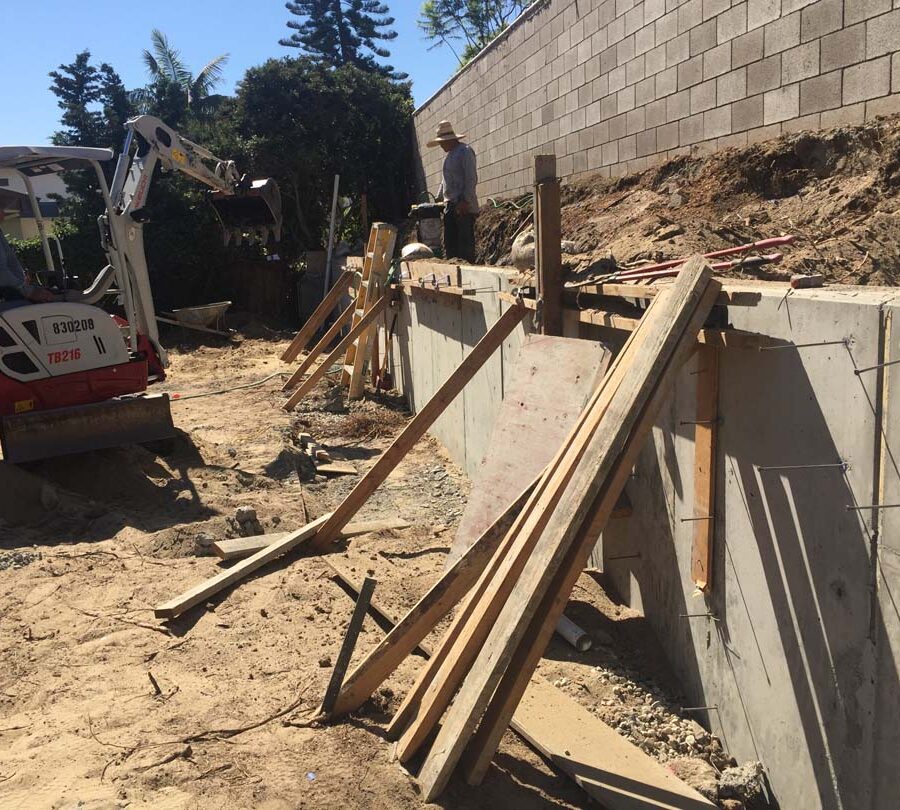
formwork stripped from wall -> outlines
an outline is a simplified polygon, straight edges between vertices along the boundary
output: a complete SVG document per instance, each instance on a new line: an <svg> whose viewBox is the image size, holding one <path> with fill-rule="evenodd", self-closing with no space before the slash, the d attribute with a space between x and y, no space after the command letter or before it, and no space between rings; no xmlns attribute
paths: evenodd
<svg viewBox="0 0 900 810"><path fill-rule="evenodd" d="M623 599L646 613L686 693L697 719L721 737L735 758L763 762L782 808L878 810L900 806L900 784L895 775L900 729L900 510L882 507L900 503L900 365L882 365L900 358L900 296L891 290L848 288L796 291L785 297L783 286L761 284L726 308L732 326L771 337L774 348L720 348L714 549L711 592L705 597L697 592L690 573L693 537L697 360L688 362L627 486L633 515L610 525L594 557ZM488 292L462 299L437 294L408 296L396 347L397 371L414 404L425 401L475 338L498 318L502 302ZM472 471L485 451L497 405L517 354L521 330L481 373L456 409L447 411L434 430L460 465ZM509 284L502 272L463 267L469 285L480 290ZM582 336L620 347L624 333L582 324ZM566 325L570 336L578 329L577 316Z"/></svg>
<svg viewBox="0 0 900 810"><path fill-rule="evenodd" d="M560 177L567 179L598 172L611 176L635 171L693 148L712 149L769 139L785 132L861 122L900 109L900 8L892 0L540 0L414 113L419 187L436 192L444 152L424 146L442 119L450 119L457 131L465 134L478 155L480 195L503 195L531 189L533 153L557 154Z"/></svg>

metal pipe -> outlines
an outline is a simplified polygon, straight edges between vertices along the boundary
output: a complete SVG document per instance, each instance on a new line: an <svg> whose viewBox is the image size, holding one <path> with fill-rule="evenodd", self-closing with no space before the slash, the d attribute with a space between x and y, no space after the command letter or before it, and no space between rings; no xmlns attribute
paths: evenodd
<svg viewBox="0 0 900 810"><path fill-rule="evenodd" d="M559 617L555 631L579 652L584 653L591 649L592 645L592 640L587 632L580 627L564 614Z"/></svg>
<svg viewBox="0 0 900 810"><path fill-rule="evenodd" d="M334 178L332 204L331 209L329 232L324 279L323 299L328 293L330 288L331 262L333 253L334 233L335 227L340 175L336 173Z"/></svg>

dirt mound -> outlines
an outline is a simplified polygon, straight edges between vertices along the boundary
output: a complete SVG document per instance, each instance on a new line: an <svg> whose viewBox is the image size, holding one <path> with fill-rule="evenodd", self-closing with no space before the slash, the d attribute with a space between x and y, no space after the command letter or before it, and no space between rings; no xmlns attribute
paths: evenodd
<svg viewBox="0 0 900 810"><path fill-rule="evenodd" d="M614 179L595 177L563 186L562 237L576 243L578 254L563 257L572 279L594 276L598 260L612 253L619 264L661 261L698 252L707 252L785 234L796 234L796 244L783 249L784 259L779 266L768 265L778 277L798 273L820 272L831 283L897 285L900 254L900 117L892 116L859 126L785 135L775 140L705 155L696 153L680 156L640 173ZM479 262L504 264L515 232L527 221L530 209L519 197L514 205L493 200L478 221ZM722 275L739 275L739 271L724 271Z"/></svg>

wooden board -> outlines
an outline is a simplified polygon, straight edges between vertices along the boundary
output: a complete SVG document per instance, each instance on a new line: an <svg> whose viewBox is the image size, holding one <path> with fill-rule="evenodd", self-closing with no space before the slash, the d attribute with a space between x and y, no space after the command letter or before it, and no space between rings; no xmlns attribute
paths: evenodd
<svg viewBox="0 0 900 810"><path fill-rule="evenodd" d="M511 369L484 459L472 478L473 485L445 566L449 567L495 519L518 492L547 466L565 440L609 363L610 353L603 345L595 341L531 334L526 337L517 360Z"/></svg>
<svg viewBox="0 0 900 810"><path fill-rule="evenodd" d="M569 775L585 792L611 810L708 810L714 806L661 765L558 689L537 676L532 678L511 722L514 731L557 768ZM325 560L345 584L358 594L362 584L347 568L345 562L335 555L328 555ZM369 609L377 619L399 628L397 615L386 606L373 600ZM431 649L422 641L417 647L426 658L432 654Z"/></svg>
<svg viewBox="0 0 900 810"><path fill-rule="evenodd" d="M694 534L692 548L691 576L699 590L708 591L712 582L711 573L715 526L716 447L718 411L718 350L711 346L698 346L696 352L696 402L694 439L695 443L694 488Z"/></svg>
<svg viewBox="0 0 900 810"><path fill-rule="evenodd" d="M293 388L302 378L320 356L333 342L343 328L351 319L355 306L355 302L351 301L326 332L320 340L303 359L298 367L284 384L281 391L287 391Z"/></svg>
<svg viewBox="0 0 900 810"><path fill-rule="evenodd" d="M211 548L220 559L225 560L247 557L287 536L288 532L282 532L223 540L212 544ZM398 518L396 519L377 520L362 522L350 523L340 533L340 538L347 538L378 531L408 528L411 524L407 521Z"/></svg>
<svg viewBox="0 0 900 810"><path fill-rule="evenodd" d="M327 475L358 475L358 470L352 464L337 462L331 462L329 463L319 464L316 468L317 472Z"/></svg>
<svg viewBox="0 0 900 810"><path fill-rule="evenodd" d="M355 274L349 269L344 271L337 281L295 336L281 356L281 360L285 362L292 362L306 346L319 328L338 304L342 295L346 294Z"/></svg>
<svg viewBox="0 0 900 810"><path fill-rule="evenodd" d="M623 487L649 435L658 414L674 386L677 377L694 348L692 337L700 327L717 294L719 284L712 282L708 287L669 362L660 376L659 382L641 414L611 477L596 496L590 511L592 517L585 521L534 615L530 625L523 635L524 641L515 652L493 696L476 734L468 746L464 768L468 781L478 783L486 772L504 731L529 683L529 679L543 653L574 586L593 548L596 537L604 528L610 516L618 493Z"/></svg>
<svg viewBox="0 0 900 810"><path fill-rule="evenodd" d="M524 306L511 307L496 323L462 363L444 382L431 399L416 414L340 504L314 540L314 546L319 549L328 548L344 527L417 442L516 326L526 314Z"/></svg>
<svg viewBox="0 0 900 810"><path fill-rule="evenodd" d="M517 580L515 589L504 603L497 619L492 625L486 641L447 714L419 776L424 798L429 802L441 793L460 758L552 581L562 564L593 504L596 496L616 467L619 453L625 448L630 434L680 341L708 285L712 273L702 260L691 260L684 268L675 284L655 301L648 314L642 349L630 353L628 372L611 397L581 456L577 457L570 478L561 477L562 493L537 544Z"/></svg>
<svg viewBox="0 0 900 810"><path fill-rule="evenodd" d="M153 612L156 618L173 618L239 581L261 567L302 543L307 542L316 535L319 530L325 526L332 513L328 513L298 530L290 533L250 557L239 562L231 568L208 579L178 596L156 607Z"/></svg>

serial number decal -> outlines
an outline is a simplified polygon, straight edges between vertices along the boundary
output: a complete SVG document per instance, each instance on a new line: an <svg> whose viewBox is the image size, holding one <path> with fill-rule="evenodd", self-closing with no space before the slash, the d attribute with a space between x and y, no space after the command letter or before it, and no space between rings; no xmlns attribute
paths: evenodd
<svg viewBox="0 0 900 810"><path fill-rule="evenodd" d="M76 361L81 359L82 353L80 348L75 348L75 349L50 352L48 354L48 360L50 364L56 364Z"/></svg>
<svg viewBox="0 0 900 810"><path fill-rule="evenodd" d="M63 334L74 333L82 331L94 331L94 320L91 318L83 319L71 319L63 321L57 321L52 324L53 333L57 335Z"/></svg>

